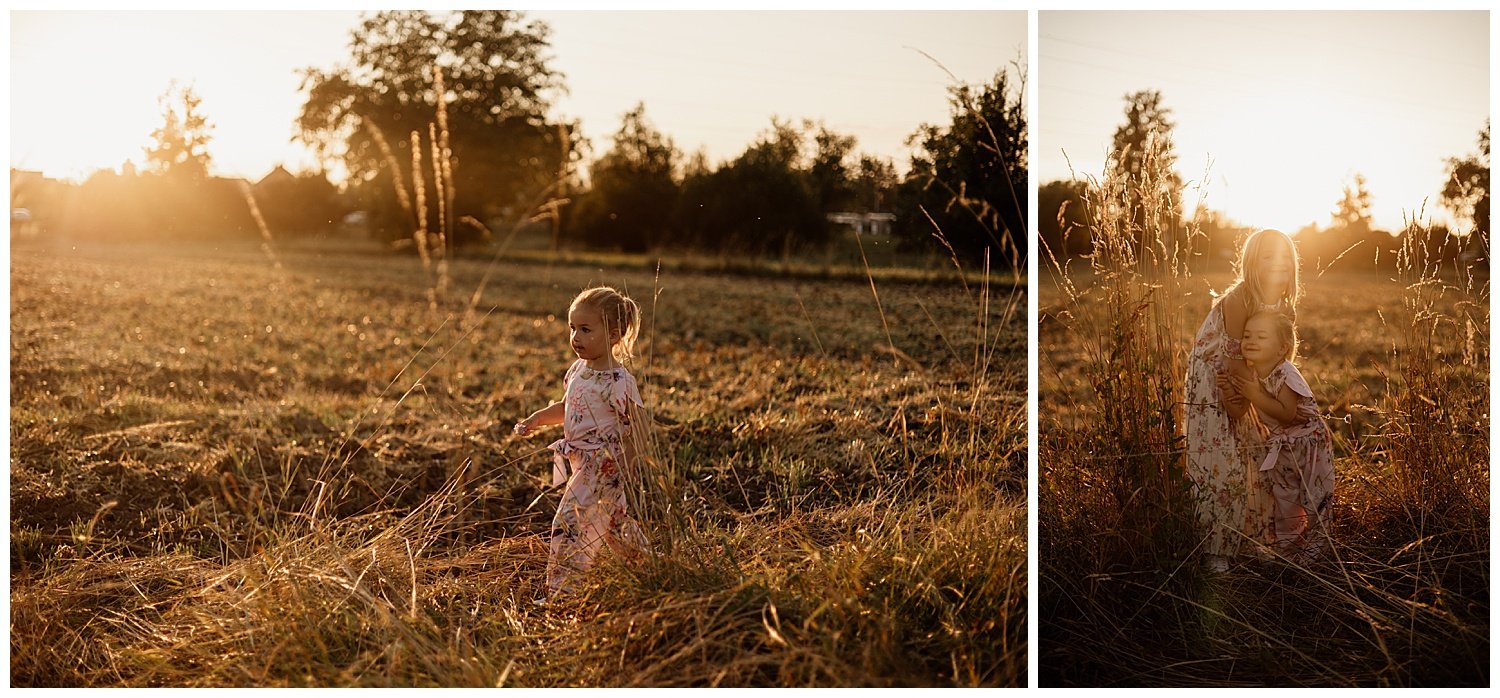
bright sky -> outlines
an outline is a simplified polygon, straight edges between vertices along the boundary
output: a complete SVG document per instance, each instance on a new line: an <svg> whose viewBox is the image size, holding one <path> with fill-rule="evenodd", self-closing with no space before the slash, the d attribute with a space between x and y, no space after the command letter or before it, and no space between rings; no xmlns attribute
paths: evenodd
<svg viewBox="0 0 1500 698"><path fill-rule="evenodd" d="M1125 94L1148 89L1160 89L1173 121L1179 173L1192 182L1208 181L1204 203L1246 225L1294 231L1311 221L1326 227L1343 189L1357 171L1366 177L1377 226L1394 230L1427 199L1427 217L1446 221L1437 199L1445 178L1444 158L1472 154L1489 113L1489 16L1483 12L1039 12L1036 74L1040 115L1034 134L1032 163L1037 184L1069 177L1069 159L1075 172L1100 176L1115 128L1124 122Z"/></svg>
<svg viewBox="0 0 1500 698"><path fill-rule="evenodd" d="M605 151L623 113L644 100L648 117L686 153L704 147L713 163L735 156L770 123L770 117L823 119L831 129L856 136L858 150L894 159L903 170L910 150L903 141L923 123L947 123L949 76L913 48L925 51L965 82L984 82L1015 59L1025 62L1026 12L896 12L736 13L547 11L526 13L552 26L553 67L564 74L569 93L556 100L556 114L579 119L597 154ZM126 159L141 165L151 132L163 122L157 100L173 80L193 86L214 129L209 149L216 174L259 178L280 162L294 171L314 168L309 152L290 142L301 101L297 68L329 67L344 60L348 36L360 16L354 12L27 12L11 13L11 165L78 180L99 168L118 168Z"/></svg>

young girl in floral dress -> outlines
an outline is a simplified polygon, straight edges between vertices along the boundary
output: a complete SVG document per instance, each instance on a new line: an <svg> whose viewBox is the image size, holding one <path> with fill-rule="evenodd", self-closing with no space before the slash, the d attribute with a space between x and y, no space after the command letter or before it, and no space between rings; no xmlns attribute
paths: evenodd
<svg viewBox="0 0 1500 698"><path fill-rule="evenodd" d="M1201 547L1214 571L1224 571L1248 541L1268 542L1265 532L1274 513L1269 491L1258 485L1258 454L1263 449L1264 427L1231 381L1231 376L1250 376L1239 346L1247 317L1261 309L1277 309L1294 317L1299 293L1297 256L1292 240L1281 231L1267 229L1256 232L1245 241L1237 263L1238 279L1212 306L1192 344L1185 386L1185 425L1187 468L1195 499L1197 514L1206 536Z"/></svg>
<svg viewBox="0 0 1500 698"><path fill-rule="evenodd" d="M1271 530L1277 550L1302 561L1318 555L1327 533L1325 526L1332 501L1334 482L1332 441L1309 385L1294 364L1296 341L1295 324L1288 315L1268 309L1254 314L1246 321L1241 350L1253 376L1234 376L1230 379L1236 389L1257 412L1268 431L1267 452L1257 468L1274 500L1274 520Z"/></svg>
<svg viewBox="0 0 1500 698"><path fill-rule="evenodd" d="M641 323L639 305L613 288L597 287L585 290L572 301L568 315L571 347L578 358L565 373L565 398L537 411L515 425L515 433L528 437L538 427L563 424L563 437L548 447L554 451L553 484L566 483L552 526L547 581L550 596L572 590L578 576L589 569L602 546L626 555L645 549L646 541L637 523L628 515L620 471L628 454L627 430L632 427L632 412L642 405L636 382L623 363L628 360Z"/></svg>

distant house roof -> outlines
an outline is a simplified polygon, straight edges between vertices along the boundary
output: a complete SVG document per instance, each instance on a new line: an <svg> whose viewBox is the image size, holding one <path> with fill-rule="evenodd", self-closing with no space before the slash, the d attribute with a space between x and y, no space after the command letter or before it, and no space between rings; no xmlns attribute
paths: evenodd
<svg viewBox="0 0 1500 698"><path fill-rule="evenodd" d="M296 180L295 176L288 171L281 165L277 165L274 169L257 182L255 186L259 187L269 185L267 184L283 181L287 181Z"/></svg>

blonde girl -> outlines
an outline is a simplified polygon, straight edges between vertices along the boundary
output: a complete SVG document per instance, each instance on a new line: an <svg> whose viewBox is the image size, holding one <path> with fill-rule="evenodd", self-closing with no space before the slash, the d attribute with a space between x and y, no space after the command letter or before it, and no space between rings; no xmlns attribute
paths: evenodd
<svg viewBox="0 0 1500 698"><path fill-rule="evenodd" d="M632 426L632 413L643 404L634 378L625 367L640 327L640 309L633 300L610 287L594 287L581 292L571 303L568 314L570 346L578 358L565 373L565 397L517 422L514 432L527 437L538 427L563 424L563 437L548 446L554 452L553 485L566 483L551 529L547 582L550 596L572 590L578 577L592 566L601 546L626 555L644 549L646 541L636 521L628 514L620 473L627 457L627 432Z"/></svg>
<svg viewBox="0 0 1500 698"><path fill-rule="evenodd" d="M1273 505L1265 491L1257 486L1255 454L1261 450L1265 435L1262 426L1231 378L1250 375L1240 348L1246 320L1256 311L1274 309L1294 317L1299 294L1297 251L1290 237L1278 230L1264 229L1250 235L1242 246L1236 266L1237 280L1212 306L1198 331L1190 351L1185 389L1185 425L1187 469L1195 499L1196 512L1205 536L1201 547L1214 571L1226 570L1230 560L1240 555L1247 541L1264 540Z"/></svg>
<svg viewBox="0 0 1500 698"><path fill-rule="evenodd" d="M1267 531L1280 551L1305 561L1320 552L1326 533L1325 526L1332 502L1334 483L1332 437L1321 417L1310 387L1294 364L1297 343L1294 323L1290 316L1276 310L1262 310L1247 318L1241 348L1251 376L1232 375L1231 381L1237 391L1258 414L1267 431L1266 452L1256 469L1263 487L1274 500L1274 520Z"/></svg>

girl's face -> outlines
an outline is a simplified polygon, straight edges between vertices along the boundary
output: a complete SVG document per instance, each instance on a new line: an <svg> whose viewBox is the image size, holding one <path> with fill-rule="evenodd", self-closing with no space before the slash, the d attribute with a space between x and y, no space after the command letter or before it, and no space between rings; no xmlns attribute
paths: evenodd
<svg viewBox="0 0 1500 698"><path fill-rule="evenodd" d="M1261 292L1274 297L1288 292L1296 262L1292 251L1284 240L1279 239L1273 243L1261 246L1257 258L1253 260L1258 275Z"/></svg>
<svg viewBox="0 0 1500 698"><path fill-rule="evenodd" d="M1289 343L1282 337L1273 317L1262 313L1251 317L1246 323L1242 339L1241 352L1247 362L1258 365L1267 365L1276 363L1285 358L1290 348Z"/></svg>
<svg viewBox="0 0 1500 698"><path fill-rule="evenodd" d="M604 323L602 315L597 309L583 305L570 310L569 316L570 345L578 357L592 364L610 357L613 344L618 340L618 336L613 336Z"/></svg>

